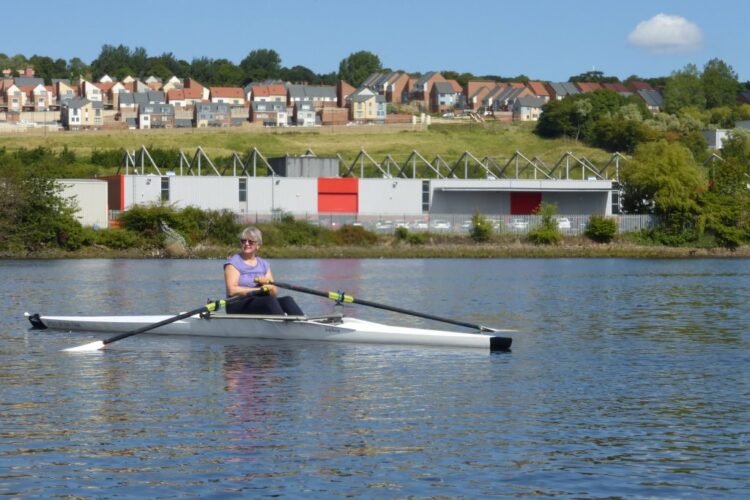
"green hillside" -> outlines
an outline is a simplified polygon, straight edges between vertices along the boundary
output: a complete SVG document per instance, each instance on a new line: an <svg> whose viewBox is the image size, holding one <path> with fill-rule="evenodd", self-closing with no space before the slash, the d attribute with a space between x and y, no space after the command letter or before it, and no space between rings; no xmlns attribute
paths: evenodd
<svg viewBox="0 0 750 500"><path fill-rule="evenodd" d="M311 150L320 157L338 154L351 163L363 147L378 163L389 154L398 162L403 162L415 150L431 162L437 154L448 162L454 162L466 151L481 159L488 155L502 165L518 151L530 158L538 157L549 166L553 166L568 150L577 156L585 156L597 164L604 164L611 158L612 154L569 139L543 139L533 134L533 124L500 123L487 125L451 124L432 125L425 131L411 130L410 126L395 128L386 126L326 127L307 131L255 129L115 131L61 132L45 134L17 134L0 136L0 146L10 151L22 148L31 149L43 146L57 152L66 147L75 154L78 163L89 163L93 150L134 150L144 145L150 149L180 149L190 158L200 145L212 159L231 156L232 152L244 156L255 147L266 157L288 154L299 155ZM116 169L117 165L109 165L108 168Z"/></svg>

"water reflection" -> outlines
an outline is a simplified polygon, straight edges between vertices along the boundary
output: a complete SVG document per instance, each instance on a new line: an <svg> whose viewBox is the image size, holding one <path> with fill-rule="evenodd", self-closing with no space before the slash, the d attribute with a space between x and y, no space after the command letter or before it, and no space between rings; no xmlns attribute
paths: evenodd
<svg viewBox="0 0 750 500"><path fill-rule="evenodd" d="M277 341L136 336L89 357L58 352L89 339L86 335L61 332L29 332L20 314L25 310L69 314L180 312L222 294L221 261L0 261L0 292L15 312L0 319L0 492L21 497L154 496L282 495L300 497L346 495L395 497L525 495L668 497L707 496L745 497L748 493L750 421L750 332L750 266L748 261L508 260L276 260L273 271L285 281L321 290L343 290L356 297L517 330L511 355L491 356L473 351L307 342L293 345ZM368 319L422 326L430 322L360 307L347 307L344 312ZM329 312L331 301L300 295L305 310Z"/></svg>

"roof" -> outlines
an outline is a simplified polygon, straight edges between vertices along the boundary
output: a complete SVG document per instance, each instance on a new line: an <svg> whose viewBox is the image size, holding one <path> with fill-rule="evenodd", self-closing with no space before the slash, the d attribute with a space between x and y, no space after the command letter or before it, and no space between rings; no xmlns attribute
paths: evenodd
<svg viewBox="0 0 750 500"><path fill-rule="evenodd" d="M305 99L318 100L327 99L336 100L337 98L336 88L332 86L322 86L300 85L293 84L288 86L289 91L289 95L292 100L307 100Z"/></svg>
<svg viewBox="0 0 750 500"><path fill-rule="evenodd" d="M655 107L661 107L663 104L663 99L660 93L652 89L651 90L647 90L638 90L637 93L646 103L648 106Z"/></svg>
<svg viewBox="0 0 750 500"><path fill-rule="evenodd" d="M576 85L581 92L592 92L600 89L603 87L599 83L593 82L576 82Z"/></svg>
<svg viewBox="0 0 750 500"><path fill-rule="evenodd" d="M575 85L569 82L554 82L549 84L555 93L558 97L564 97L570 95L575 95L580 93L580 92Z"/></svg>
<svg viewBox="0 0 750 500"><path fill-rule="evenodd" d="M166 103L165 95L163 91L150 91L148 92L122 93L119 94L119 101L120 105L138 104L137 105L153 103Z"/></svg>
<svg viewBox="0 0 750 500"><path fill-rule="evenodd" d="M603 88L617 92L623 94L629 94L633 93L623 84L618 82L614 82L610 83L603 83L602 86Z"/></svg>
<svg viewBox="0 0 750 500"><path fill-rule="evenodd" d="M228 98L233 98L244 99L245 95L243 89L239 87L210 87L210 94L211 98L223 97Z"/></svg>
<svg viewBox="0 0 750 500"><path fill-rule="evenodd" d="M18 87L25 86L31 86L44 85L44 79L36 77L15 77L14 82Z"/></svg>
<svg viewBox="0 0 750 500"><path fill-rule="evenodd" d="M450 82L446 81L444 82L435 82L433 87L436 93L441 94L453 94L457 93L453 86Z"/></svg>
<svg viewBox="0 0 750 500"><path fill-rule="evenodd" d="M88 99L79 97L73 97L63 102L63 106L69 108L75 109L79 109L91 103L94 108L102 109L102 103L98 101L89 101Z"/></svg>
<svg viewBox="0 0 750 500"><path fill-rule="evenodd" d="M522 107L526 107L541 108L545 104L545 100L543 97L535 96L525 96L517 99L516 103Z"/></svg>
<svg viewBox="0 0 750 500"><path fill-rule="evenodd" d="M429 80L436 76L443 76L439 74L441 73L436 72L432 71L434 72L429 72L425 74L417 80L416 85L421 87L425 85Z"/></svg>
<svg viewBox="0 0 750 500"><path fill-rule="evenodd" d="M538 96L549 96L549 93L543 83L538 81L528 81L527 86L532 92Z"/></svg>
<svg viewBox="0 0 750 500"><path fill-rule="evenodd" d="M628 86L631 90L635 91L642 90L653 90L652 86L646 82L640 81L631 81Z"/></svg>

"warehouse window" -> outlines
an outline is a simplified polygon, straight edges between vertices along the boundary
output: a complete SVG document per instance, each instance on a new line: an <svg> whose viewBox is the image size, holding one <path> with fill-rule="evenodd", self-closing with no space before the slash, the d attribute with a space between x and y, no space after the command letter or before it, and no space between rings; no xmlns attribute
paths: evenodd
<svg viewBox="0 0 750 500"><path fill-rule="evenodd" d="M429 180L422 180L422 207L423 213L428 213L430 208L430 184Z"/></svg>
<svg viewBox="0 0 750 500"><path fill-rule="evenodd" d="M166 202L170 201L169 200L169 177L162 177L161 180L161 201Z"/></svg>
<svg viewBox="0 0 750 500"><path fill-rule="evenodd" d="M239 181L239 201L242 202L246 202L247 200L247 179L245 178L240 178Z"/></svg>

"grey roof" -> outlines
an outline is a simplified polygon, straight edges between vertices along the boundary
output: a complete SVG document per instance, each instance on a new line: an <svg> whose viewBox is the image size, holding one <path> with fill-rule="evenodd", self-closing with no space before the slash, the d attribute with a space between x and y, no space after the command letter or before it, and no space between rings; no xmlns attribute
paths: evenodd
<svg viewBox="0 0 750 500"><path fill-rule="evenodd" d="M645 101L648 106L657 107L662 107L663 103L663 99L661 95L658 91L654 90L647 90L638 90L637 92L640 97Z"/></svg>
<svg viewBox="0 0 750 500"><path fill-rule="evenodd" d="M311 100L302 100L295 103L295 107L299 110L313 110L315 109L314 102Z"/></svg>
<svg viewBox="0 0 750 500"><path fill-rule="evenodd" d="M44 79L36 77L16 77L14 80L14 84L18 86L31 86L44 85Z"/></svg>
<svg viewBox="0 0 750 500"><path fill-rule="evenodd" d="M147 92L125 93L119 93L119 101L120 105L128 105L132 104L136 105L155 104L162 104L166 102L165 95L163 91L149 91Z"/></svg>
<svg viewBox="0 0 750 500"><path fill-rule="evenodd" d="M353 102L364 102L370 99L377 94L370 89L364 87L360 87L346 99Z"/></svg>
<svg viewBox="0 0 750 500"><path fill-rule="evenodd" d="M101 109L104 107L100 101L91 101L86 98L80 97L74 97L63 101L62 106L65 107L75 109L79 109L91 102L93 109Z"/></svg>
<svg viewBox="0 0 750 500"><path fill-rule="evenodd" d="M381 72L376 72L371 74L366 78L362 84L363 86L372 87L376 87L378 83L386 74Z"/></svg>
<svg viewBox="0 0 750 500"><path fill-rule="evenodd" d="M555 83L550 83L550 85L553 89L555 93L558 97L564 97L570 95L576 95L580 93L578 89L573 83L569 82L557 82Z"/></svg>
<svg viewBox="0 0 750 500"><path fill-rule="evenodd" d="M289 95L291 100L314 100L329 99L336 100L337 98L336 88L332 86L316 86L292 84L288 86L289 90Z"/></svg>
<svg viewBox="0 0 750 500"><path fill-rule="evenodd" d="M520 107L541 108L545 103L545 99L541 97L528 95L530 96L519 97L516 101L517 105L522 106Z"/></svg>
<svg viewBox="0 0 750 500"><path fill-rule="evenodd" d="M423 86L431 77L437 74L437 72L432 71L434 72L429 72L425 74L417 80L416 85L419 87Z"/></svg>
<svg viewBox="0 0 750 500"><path fill-rule="evenodd" d="M435 91L440 94L455 94L456 92L453 87L449 82L435 82L434 87Z"/></svg>
<svg viewBox="0 0 750 500"><path fill-rule="evenodd" d="M71 83L69 79L52 79L51 81L53 85L57 84L58 83L62 83L69 86L71 85Z"/></svg>

